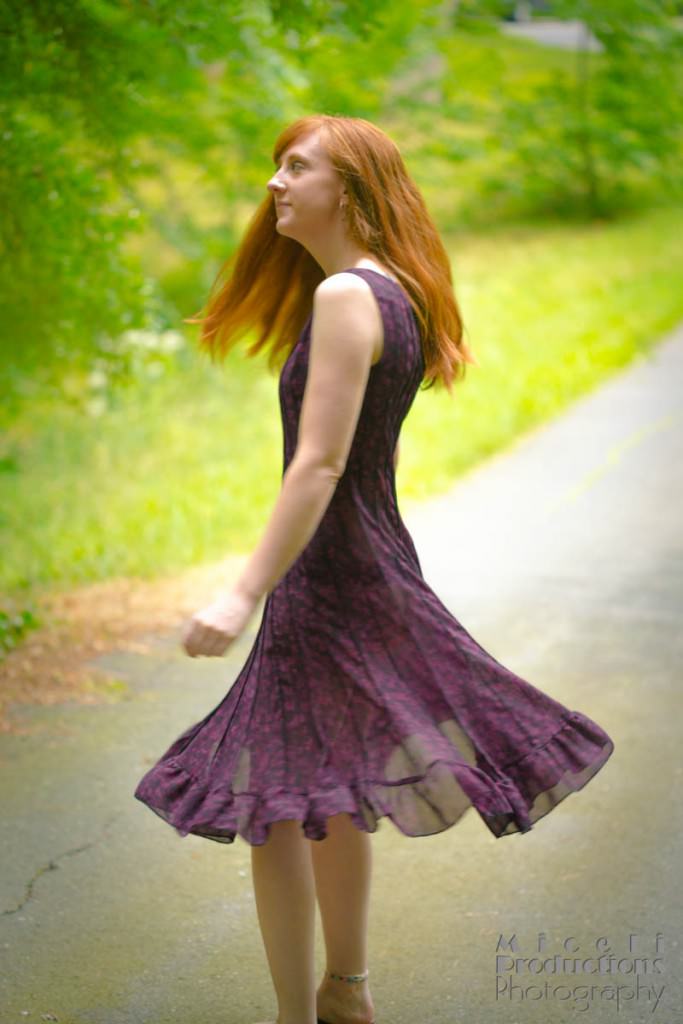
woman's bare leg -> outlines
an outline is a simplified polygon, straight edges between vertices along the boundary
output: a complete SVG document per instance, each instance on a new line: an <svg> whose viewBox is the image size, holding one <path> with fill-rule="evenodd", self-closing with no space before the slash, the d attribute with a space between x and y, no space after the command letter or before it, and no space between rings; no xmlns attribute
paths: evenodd
<svg viewBox="0 0 683 1024"><path fill-rule="evenodd" d="M316 892L321 915L328 970L338 974L362 974L368 966L368 951L367 934L372 866L371 836L356 827L347 813L328 818L327 823L328 836L323 840L310 842ZM374 1020L374 1010L367 980L363 982L336 981L326 977L318 989L317 1007L319 1016L331 1024L345 1022L363 1024Z"/></svg>
<svg viewBox="0 0 683 1024"><path fill-rule="evenodd" d="M289 820L272 823L266 844L251 847L252 871L258 918L278 1005L278 1024L316 1024L316 1006L314 952L315 914L315 887L310 853L311 841L305 838L300 821Z"/></svg>

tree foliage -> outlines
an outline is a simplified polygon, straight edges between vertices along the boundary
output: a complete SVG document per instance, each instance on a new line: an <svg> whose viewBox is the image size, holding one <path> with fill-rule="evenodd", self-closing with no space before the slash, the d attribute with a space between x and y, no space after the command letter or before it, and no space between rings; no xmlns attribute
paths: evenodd
<svg viewBox="0 0 683 1024"><path fill-rule="evenodd" d="M610 216L637 200L647 180L669 193L682 194L681 160L683 112L683 36L676 4L667 0L553 0L553 14L565 20L574 19L583 25L569 68L561 67L501 90L497 103L487 111L489 136L495 143L498 159L492 161L492 172L483 176L482 189L501 198L516 195L527 212L575 212L585 217ZM493 17L475 16L469 2L456 13L455 22L460 28L490 31L495 28ZM485 0L484 7L497 8L496 0Z"/></svg>
<svg viewBox="0 0 683 1024"><path fill-rule="evenodd" d="M383 22L386 0L228 0L125 0L0 0L3 75L0 81L0 125L4 158L0 167L0 200L4 213L0 235L4 271L0 282L4 385L23 379L22 364L39 365L42 354L76 361L101 345L104 355L113 338L129 328L162 329L177 322L177 311L170 310L154 273L145 272L131 238L152 228L191 258L210 250L212 238L226 251L231 240L229 224L205 231L176 209L148 210L141 187L181 160L200 169L203 185L210 184L236 208L241 198L253 198L253 186L266 165L275 135L311 95L311 78L324 76L319 56L326 47L363 47L394 37L375 62L380 74L401 57L400 43L412 20ZM357 104L358 92L327 90L326 102L348 109Z"/></svg>
<svg viewBox="0 0 683 1024"><path fill-rule="evenodd" d="M408 6L384 0L75 0L0 0L0 127L4 160L0 163L1 345L0 386L7 395L33 386L39 366L48 374L65 364L124 358L119 339L134 330L163 332L197 309L270 174L270 152L275 136L289 120L312 111L381 117L396 78L440 46L461 60L465 35L494 33L507 5L501 0L415 0ZM592 214L619 203L636 174L658 176L672 189L680 184L681 34L672 16L676 5L652 0L554 0L553 13L583 20L602 45L602 53L577 52L572 67L541 76L533 67L522 86L499 89L490 81L485 104L468 111L465 80L450 81L435 114L487 126L487 142L458 141L454 161L480 145L491 149L479 186L490 194L520 196L533 209L576 205ZM404 113L423 101L405 94L391 102ZM164 263L170 251L176 254L178 273ZM182 200L188 187L195 190L192 203Z"/></svg>

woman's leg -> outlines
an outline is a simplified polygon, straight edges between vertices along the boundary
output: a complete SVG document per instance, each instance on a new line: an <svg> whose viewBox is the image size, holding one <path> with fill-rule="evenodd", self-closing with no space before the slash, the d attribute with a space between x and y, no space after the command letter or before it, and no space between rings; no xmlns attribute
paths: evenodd
<svg viewBox="0 0 683 1024"><path fill-rule="evenodd" d="M316 1024L314 950L315 918L315 888L311 861L310 842L304 835L300 821L289 820L272 823L267 841L261 846L251 846L252 871L258 918L278 1005L278 1024Z"/></svg>
<svg viewBox="0 0 683 1024"><path fill-rule="evenodd" d="M339 974L362 974L368 966L367 934L372 866L371 836L354 825L349 815L344 813L327 818L328 835L323 841L310 840L310 844L317 898L320 909L326 952L327 970ZM374 1018L374 1010L367 980L363 982L338 981L326 977L318 990L318 1014L328 1021L371 1022Z"/></svg>

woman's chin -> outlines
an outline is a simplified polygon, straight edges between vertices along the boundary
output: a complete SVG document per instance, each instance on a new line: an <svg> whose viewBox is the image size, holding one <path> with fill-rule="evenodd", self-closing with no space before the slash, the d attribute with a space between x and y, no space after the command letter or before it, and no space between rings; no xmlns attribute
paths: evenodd
<svg viewBox="0 0 683 1024"><path fill-rule="evenodd" d="M287 237L293 237L291 233L287 230L287 226L280 223L280 221L276 221L275 228L278 233Z"/></svg>

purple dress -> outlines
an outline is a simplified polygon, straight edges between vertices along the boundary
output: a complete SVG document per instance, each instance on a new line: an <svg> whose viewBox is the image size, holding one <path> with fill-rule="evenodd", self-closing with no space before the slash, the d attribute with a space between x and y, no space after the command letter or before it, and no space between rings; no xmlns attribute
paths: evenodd
<svg viewBox="0 0 683 1024"><path fill-rule="evenodd" d="M424 581L414 544L398 512L393 456L401 426L425 373L417 322L403 287L376 270L353 268L373 289L385 322L382 359L371 368L365 397L344 474L312 539L265 600L261 622L248 658L222 701L200 721L184 731L139 782L134 795L185 837L189 833L229 844L239 835L252 846L265 843L272 821L296 819L309 839L325 838L327 817L347 811L358 828L373 833L385 815L408 837L431 835L453 826L472 805L496 838L525 831L595 775L614 751L613 742L603 729L580 711L571 711L502 665L476 642ZM308 364L311 324L310 316L280 373L279 390L286 468L294 453Z"/></svg>

